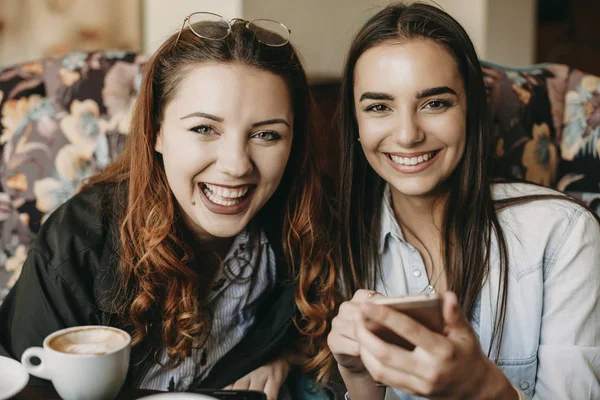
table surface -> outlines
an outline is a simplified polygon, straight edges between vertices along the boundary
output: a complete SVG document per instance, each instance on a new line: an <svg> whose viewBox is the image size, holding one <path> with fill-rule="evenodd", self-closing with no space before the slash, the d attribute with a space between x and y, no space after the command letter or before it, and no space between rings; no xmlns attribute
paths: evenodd
<svg viewBox="0 0 600 400"><path fill-rule="evenodd" d="M32 387L27 387L14 397L10 400L60 400L60 397L51 385L44 385L46 386ZM121 400L138 399L142 397L162 392L142 389L124 389L115 400Z"/></svg>

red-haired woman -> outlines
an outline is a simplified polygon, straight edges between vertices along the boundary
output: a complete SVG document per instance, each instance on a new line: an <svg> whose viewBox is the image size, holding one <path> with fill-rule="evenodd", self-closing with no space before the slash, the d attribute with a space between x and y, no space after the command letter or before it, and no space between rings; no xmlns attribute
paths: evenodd
<svg viewBox="0 0 600 400"><path fill-rule="evenodd" d="M121 157L101 175L94 177L82 191L52 214L40 229L21 276L0 309L0 343L4 353L19 359L26 348L41 344L46 335L61 328L78 325L111 325L127 330L132 336L132 356L127 385L151 389L183 391L198 387L264 390L274 399L291 366L284 354L310 354L303 366L317 371L322 362L325 330L333 308L334 274L330 229L332 219L316 160L316 138L309 126L310 97L305 73L293 47L288 42L289 30L275 22L271 31L241 20L210 22L199 12L163 44L147 65L127 147Z"/></svg>

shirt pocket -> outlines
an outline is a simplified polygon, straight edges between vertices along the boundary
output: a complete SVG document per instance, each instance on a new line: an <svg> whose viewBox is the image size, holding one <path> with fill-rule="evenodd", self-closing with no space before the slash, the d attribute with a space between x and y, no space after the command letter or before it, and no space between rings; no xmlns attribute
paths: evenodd
<svg viewBox="0 0 600 400"><path fill-rule="evenodd" d="M535 384L537 369L537 355L531 358L508 360L498 360L498 365L514 387L524 392L528 397L533 397L535 389Z"/></svg>

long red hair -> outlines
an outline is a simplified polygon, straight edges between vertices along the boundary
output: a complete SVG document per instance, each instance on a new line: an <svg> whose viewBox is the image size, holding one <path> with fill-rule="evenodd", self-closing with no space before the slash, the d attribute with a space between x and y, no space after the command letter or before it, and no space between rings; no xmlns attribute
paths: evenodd
<svg viewBox="0 0 600 400"><path fill-rule="evenodd" d="M161 158L154 148L166 105L172 100L180 82L193 66L203 62L240 63L272 72L284 78L289 86L294 110L294 136L290 157L280 185L273 196L258 214L257 219L276 218L283 234L281 244L292 276L299 283L295 301L300 312L296 324L303 335L299 343L300 349L307 357L304 367L323 379L331 365L331 357L326 347L325 337L335 304L334 224L331 197L326 194L318 158L316 131L310 128L311 98L304 70L293 47L289 45L275 48L258 43L241 22L235 22L229 36L222 40L202 40L186 28L175 46L176 34L167 39L146 65L143 81L134 111L128 141L121 156L102 173L90 179L88 185L107 183L116 184L126 192L119 216L120 253L118 310L122 321L132 334L132 344L149 343L154 351L166 348L170 361L167 367L177 366L189 355L194 341L205 339L210 331L211 320L204 304L214 271L202 264L193 269L187 265L192 254L178 228L178 207L167 181Z"/></svg>

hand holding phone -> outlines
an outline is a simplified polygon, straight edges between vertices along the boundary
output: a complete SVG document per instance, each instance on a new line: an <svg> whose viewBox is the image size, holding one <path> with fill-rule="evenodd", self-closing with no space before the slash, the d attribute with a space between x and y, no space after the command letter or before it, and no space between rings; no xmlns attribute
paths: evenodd
<svg viewBox="0 0 600 400"><path fill-rule="evenodd" d="M377 298L371 300L371 303L383 307L389 307L397 311L405 314L434 332L442 334L444 330L444 322L442 314L442 306L441 297L435 293L428 293L424 294L419 294L400 296ZM415 346L386 327L365 317L365 324L368 329L387 342L397 345L408 350L413 350Z"/></svg>

